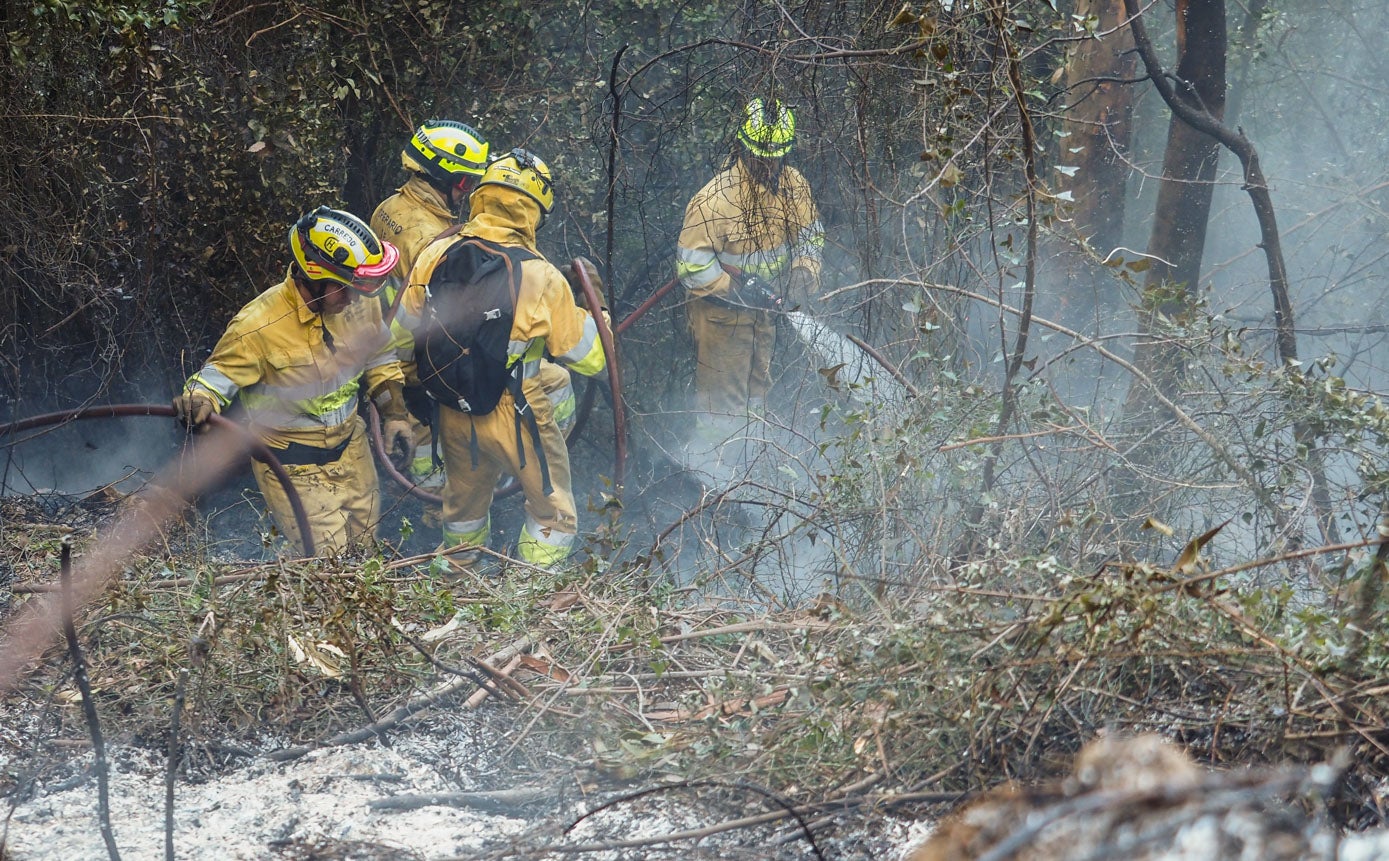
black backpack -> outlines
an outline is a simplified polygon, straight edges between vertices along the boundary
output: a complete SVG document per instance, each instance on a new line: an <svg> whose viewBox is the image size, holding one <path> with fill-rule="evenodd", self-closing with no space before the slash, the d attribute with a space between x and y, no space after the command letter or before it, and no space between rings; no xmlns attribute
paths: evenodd
<svg viewBox="0 0 1389 861"><path fill-rule="evenodd" d="M428 283L422 327L416 332L415 356L422 385L441 406L478 416L492 413L503 393L511 387L514 370L507 367L508 349L519 288L521 261L537 257L526 249L497 245L471 236L454 244L435 268Z"/></svg>
<svg viewBox="0 0 1389 861"><path fill-rule="evenodd" d="M504 392L512 391L516 414L517 448L522 469L525 465L521 424L526 420L540 463L545 494L553 491L537 422L521 389L521 362L507 368L508 351L519 287L521 262L539 256L522 248L500 245L470 236L450 247L432 272L427 288L423 320L415 335L415 358L421 383L438 405L476 416L491 414ZM479 460L475 427L470 448L475 469Z"/></svg>

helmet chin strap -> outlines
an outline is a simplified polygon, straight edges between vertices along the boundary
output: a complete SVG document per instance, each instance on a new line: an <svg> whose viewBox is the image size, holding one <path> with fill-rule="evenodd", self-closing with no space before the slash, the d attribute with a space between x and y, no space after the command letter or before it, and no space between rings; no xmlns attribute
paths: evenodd
<svg viewBox="0 0 1389 861"><path fill-rule="evenodd" d="M306 305L310 311L321 316L323 312L323 305L327 290L326 284L317 280L308 278L298 271L295 276L297 286L301 287L309 296Z"/></svg>
<svg viewBox="0 0 1389 861"><path fill-rule="evenodd" d="M779 157L775 159L750 155L743 160L748 167L750 176L756 183L766 188L775 194L779 193L779 184L782 173L783 163Z"/></svg>
<svg viewBox="0 0 1389 861"><path fill-rule="evenodd" d="M328 288L328 281L315 281L311 279L309 291L312 298L307 304L310 310L319 316L322 323L322 328L324 343L330 353L336 353L336 345L332 333L327 326L327 322L324 318L323 306Z"/></svg>

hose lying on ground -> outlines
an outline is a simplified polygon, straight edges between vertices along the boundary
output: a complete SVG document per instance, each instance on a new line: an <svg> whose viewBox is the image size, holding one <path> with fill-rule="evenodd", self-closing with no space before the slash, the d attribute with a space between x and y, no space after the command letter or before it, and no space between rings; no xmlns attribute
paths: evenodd
<svg viewBox="0 0 1389 861"><path fill-rule="evenodd" d="M171 418L177 416L172 406L153 404L122 404L93 406L42 414L0 426L0 438L27 430L61 424L77 420L147 416ZM210 424L237 433L247 444L253 457L268 467L284 489L294 515L306 557L316 555L316 547L302 501L283 466L264 442L249 429L216 413L209 417Z"/></svg>

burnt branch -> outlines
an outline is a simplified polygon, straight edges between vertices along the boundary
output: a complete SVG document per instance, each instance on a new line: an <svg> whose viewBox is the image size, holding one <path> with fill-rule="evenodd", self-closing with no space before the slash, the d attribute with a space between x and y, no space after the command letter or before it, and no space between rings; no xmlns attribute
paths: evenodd
<svg viewBox="0 0 1389 861"><path fill-rule="evenodd" d="M75 608L72 585L71 541L69 536L64 536L61 543L60 574L62 585L62 624L73 669L74 681L79 691L84 715L92 742L95 772L98 784L98 807L99 829L109 856L113 861L120 861L120 856L114 837L110 814L108 767L100 724L81 648L73 619Z"/></svg>

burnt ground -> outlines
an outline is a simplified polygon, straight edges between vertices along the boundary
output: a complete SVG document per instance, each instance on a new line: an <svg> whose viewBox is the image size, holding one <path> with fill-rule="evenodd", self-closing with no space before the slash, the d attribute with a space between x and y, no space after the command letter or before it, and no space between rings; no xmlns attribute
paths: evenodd
<svg viewBox="0 0 1389 861"><path fill-rule="evenodd" d="M218 715L191 715L181 732L174 803L176 857L321 859L559 858L552 846L618 844L641 836L712 830L706 837L592 854L609 858L807 858L815 852L785 817L770 825L745 824L721 833L716 827L784 804L753 786L731 782L721 785L672 786L670 775L619 774L596 764L581 728L533 730L532 718L508 703L468 708L461 701L471 688L373 738L281 763L273 757L293 743L281 726L258 730L241 715L223 725ZM91 740L73 692L63 653L54 648L19 692L0 705L0 808L8 811L3 859L102 858ZM128 701L98 681L97 703L105 729L116 837L127 857L155 857L164 845L164 780L168 766L167 703ZM166 534L159 555L253 562L270 555L253 485L245 473L198 501L198 516ZM24 539L19 550L8 546L0 576L5 615L19 606L11 587L37 576L32 566L16 571L19 560L51 538L47 525L89 533L110 520L118 508L118 493L100 492L77 496L46 492L3 500L4 532ZM825 811L816 822L816 843L825 858L891 858L909 838L909 822L874 810ZM371 806L393 795L478 793L469 807L432 805L412 811L378 811ZM663 493L656 505L640 501L633 511L670 510L681 493L697 501L704 489L677 474L652 485ZM497 505L495 547L508 548L522 513L519 496ZM389 490L385 510L413 520L423 516L423 505ZM434 546L427 528L396 541L396 552L408 555ZM339 719L348 726L364 723L361 715ZM519 790L533 799L517 802L510 794Z"/></svg>

